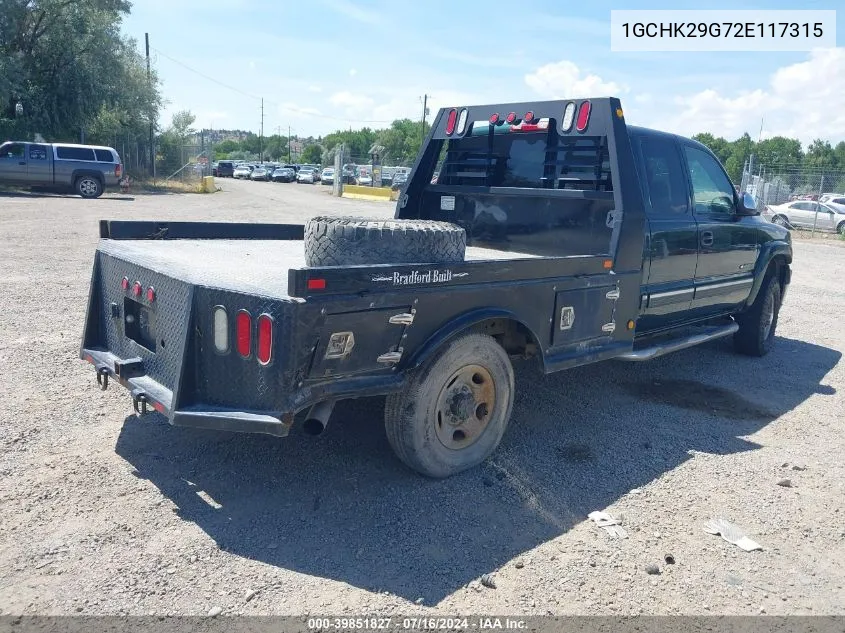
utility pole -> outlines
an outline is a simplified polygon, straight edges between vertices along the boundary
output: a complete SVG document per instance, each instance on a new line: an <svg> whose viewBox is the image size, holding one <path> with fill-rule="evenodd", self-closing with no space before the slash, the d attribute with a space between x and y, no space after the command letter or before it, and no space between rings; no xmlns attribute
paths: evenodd
<svg viewBox="0 0 845 633"><path fill-rule="evenodd" d="M288 127L288 162L293 163L291 151L291 135L290 124Z"/></svg>
<svg viewBox="0 0 845 633"><path fill-rule="evenodd" d="M425 127L427 112L427 99L428 95L424 93L423 102L422 124L421 127L421 147L424 142L425 138Z"/></svg>
<svg viewBox="0 0 845 633"><path fill-rule="evenodd" d="M156 170L155 165L155 158L156 154L155 150L154 127L154 122L151 116L149 127L149 135L150 155L151 173L153 181L155 181ZM149 34L145 33L146 66L148 82L151 83L150 55Z"/></svg>
<svg viewBox="0 0 845 633"><path fill-rule="evenodd" d="M261 100L261 123L259 141L259 159L263 164L263 142L264 120L264 112L263 97Z"/></svg>

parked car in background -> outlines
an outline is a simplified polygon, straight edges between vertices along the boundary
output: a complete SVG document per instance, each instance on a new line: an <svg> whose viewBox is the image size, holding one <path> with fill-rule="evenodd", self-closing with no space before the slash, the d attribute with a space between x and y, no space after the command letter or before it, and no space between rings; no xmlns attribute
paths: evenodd
<svg viewBox="0 0 845 633"><path fill-rule="evenodd" d="M823 203L807 200L797 200L779 205L772 205L765 207L762 216L774 223L782 226L825 231L834 231L845 236L845 206L833 203Z"/></svg>
<svg viewBox="0 0 845 633"><path fill-rule="evenodd" d="M296 179L297 183L315 184L316 180L316 172L313 168L307 167L301 167L297 173Z"/></svg>
<svg viewBox="0 0 845 633"><path fill-rule="evenodd" d="M101 146L15 142L10 141L0 144L0 184L21 185L61 191L73 191L84 198L97 198L108 188L118 186L122 175L122 166L118 153L112 148Z"/></svg>
<svg viewBox="0 0 845 633"><path fill-rule="evenodd" d="M251 166L245 164L241 164L233 170L233 178L238 179L249 179L253 169Z"/></svg>
<svg viewBox="0 0 845 633"><path fill-rule="evenodd" d="M406 183L408 179L408 172L397 172L393 177L391 184L391 189L395 190L399 190Z"/></svg>
<svg viewBox="0 0 845 633"><path fill-rule="evenodd" d="M272 172L269 171L268 168L262 165L258 165L251 173L250 178L252 180L259 181L257 180L265 181L269 181L271 178Z"/></svg>
<svg viewBox="0 0 845 633"><path fill-rule="evenodd" d="M357 168L357 184L364 186L370 186L373 184L372 173L369 168L361 166Z"/></svg>
<svg viewBox="0 0 845 633"><path fill-rule="evenodd" d="M830 203L842 205L845 204L845 194L827 193L828 194L823 194L819 201L823 203Z"/></svg>
<svg viewBox="0 0 845 633"><path fill-rule="evenodd" d="M352 185L356 184L356 180L354 172L352 168L348 167L344 167L342 170L342 176L343 184L352 184Z"/></svg>
<svg viewBox="0 0 845 633"><path fill-rule="evenodd" d="M333 184L334 180L334 168L326 168L321 171L320 178L321 182L325 185L329 185Z"/></svg>
<svg viewBox="0 0 845 633"><path fill-rule="evenodd" d="M288 183L293 182L296 178L296 172L292 168L286 167L281 167L274 170L271 177L272 181L277 182L281 182Z"/></svg>

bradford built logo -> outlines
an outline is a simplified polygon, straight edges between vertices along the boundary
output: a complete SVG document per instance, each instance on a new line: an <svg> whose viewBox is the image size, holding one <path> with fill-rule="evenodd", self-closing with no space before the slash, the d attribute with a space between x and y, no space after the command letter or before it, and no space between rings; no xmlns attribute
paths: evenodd
<svg viewBox="0 0 845 633"><path fill-rule="evenodd" d="M446 283L450 281L454 278L466 277L470 273L454 273L450 270L443 270L432 269L425 271L414 270L407 273L393 272L392 275L376 276L371 279L375 282L382 282L391 281L394 286L405 286L429 284L442 283Z"/></svg>

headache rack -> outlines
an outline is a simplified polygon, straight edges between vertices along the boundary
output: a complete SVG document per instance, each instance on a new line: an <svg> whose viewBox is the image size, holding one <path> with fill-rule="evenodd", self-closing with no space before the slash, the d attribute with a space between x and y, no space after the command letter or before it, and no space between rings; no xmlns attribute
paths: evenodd
<svg viewBox="0 0 845 633"><path fill-rule="evenodd" d="M556 122L551 120L547 130L526 132L488 125L480 134L470 131L465 137L448 139L437 184L456 186L518 187L606 192L613 192L609 149L606 136L564 135L558 133ZM531 149L535 155L542 158L542 163L531 159ZM524 146L516 152L515 144Z"/></svg>

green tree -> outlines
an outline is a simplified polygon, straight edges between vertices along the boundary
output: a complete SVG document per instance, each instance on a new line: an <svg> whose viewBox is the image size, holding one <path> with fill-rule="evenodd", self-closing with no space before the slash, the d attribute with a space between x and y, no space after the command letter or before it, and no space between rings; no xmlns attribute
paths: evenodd
<svg viewBox="0 0 845 633"><path fill-rule="evenodd" d="M424 133L427 134L430 127L427 123L423 133L422 123L406 119L392 121L391 127L378 133L377 143L385 147L385 152L382 160L384 164L397 165L408 165L412 163L420 149Z"/></svg>
<svg viewBox="0 0 845 633"><path fill-rule="evenodd" d="M304 147L301 154L301 162L308 164L321 164L323 153L323 147L317 143L311 144Z"/></svg>
<svg viewBox="0 0 845 633"><path fill-rule="evenodd" d="M130 3L124 0L0 0L0 137L17 136L31 138L36 132L53 141L75 141L85 131L87 140L118 145L118 140L136 141L148 138L149 122L157 119L161 101L155 74L148 80L145 66L134 41L120 34L121 21L129 13ZM20 102L24 115L16 117L15 106Z"/></svg>
<svg viewBox="0 0 845 633"><path fill-rule="evenodd" d="M215 146L215 151L217 155L221 158L225 158L229 157L229 154L233 152L238 151L240 147L239 143L235 141L230 139L226 139Z"/></svg>
<svg viewBox="0 0 845 633"><path fill-rule="evenodd" d="M816 139L810 145L806 153L804 164L809 167L826 170L834 170L838 165L837 156L830 142L820 139Z"/></svg>
<svg viewBox="0 0 845 633"><path fill-rule="evenodd" d="M758 163L765 167L776 166L796 166L800 164L803 158L803 153L800 142L800 140L777 136L762 141L757 144L755 152Z"/></svg>

